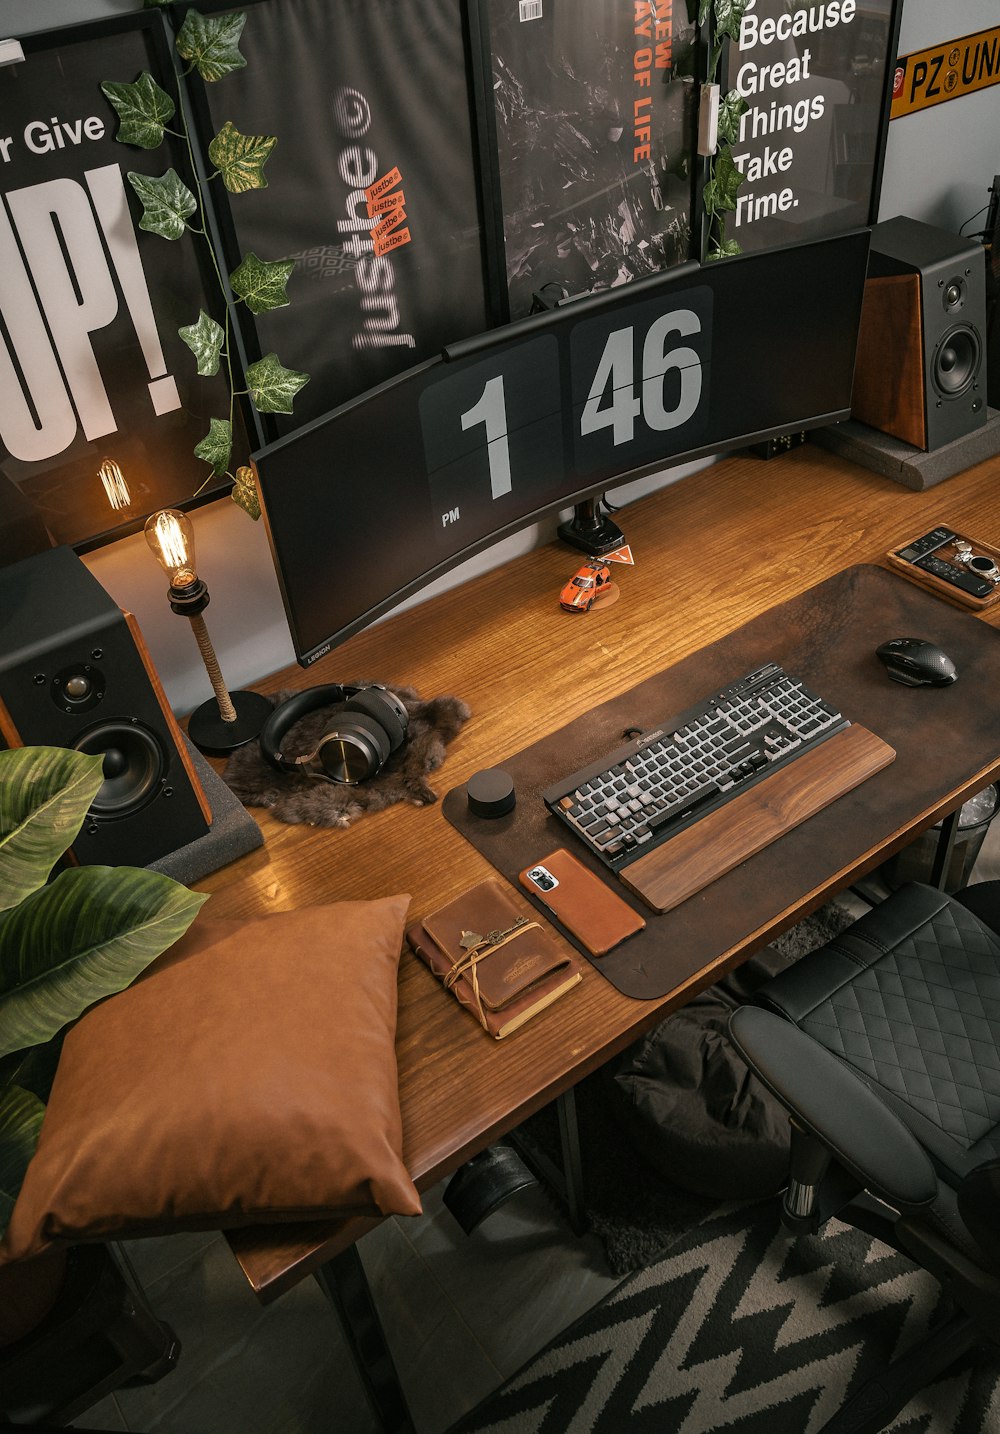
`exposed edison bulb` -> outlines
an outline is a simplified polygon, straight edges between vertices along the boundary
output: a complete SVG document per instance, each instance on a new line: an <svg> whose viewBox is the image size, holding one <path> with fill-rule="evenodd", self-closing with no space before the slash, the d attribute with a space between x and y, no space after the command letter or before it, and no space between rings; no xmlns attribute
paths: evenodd
<svg viewBox="0 0 1000 1434"><path fill-rule="evenodd" d="M174 587L184 587L197 581L193 527L186 515L176 510L161 510L147 520L144 530L147 543Z"/></svg>
<svg viewBox="0 0 1000 1434"><path fill-rule="evenodd" d="M118 463L112 459L104 459L99 467L98 474L102 482L107 498L112 509L118 511L130 505L131 501L130 493L124 476Z"/></svg>

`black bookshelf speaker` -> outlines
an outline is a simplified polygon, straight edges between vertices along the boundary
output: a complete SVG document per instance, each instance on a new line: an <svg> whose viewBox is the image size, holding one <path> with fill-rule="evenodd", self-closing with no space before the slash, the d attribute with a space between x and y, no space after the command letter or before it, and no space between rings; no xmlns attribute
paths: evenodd
<svg viewBox="0 0 1000 1434"><path fill-rule="evenodd" d="M56 746L103 754L105 778L71 851L78 864L145 866L208 833L212 817L187 748L133 616L123 612L70 548L55 548L0 569L0 746Z"/></svg>
<svg viewBox="0 0 1000 1434"><path fill-rule="evenodd" d="M1000 175L995 175L990 191L991 197L984 235L986 262L987 355L987 397L990 408L1000 408Z"/></svg>
<svg viewBox="0 0 1000 1434"><path fill-rule="evenodd" d="M986 336L986 265L982 244L906 217L896 217L873 227L855 373L851 416L922 450L933 451L982 427L987 421Z"/></svg>

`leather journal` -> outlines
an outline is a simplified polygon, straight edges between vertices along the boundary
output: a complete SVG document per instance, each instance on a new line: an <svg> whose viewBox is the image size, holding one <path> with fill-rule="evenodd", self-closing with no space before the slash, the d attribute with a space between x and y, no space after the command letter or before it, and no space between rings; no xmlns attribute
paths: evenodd
<svg viewBox="0 0 1000 1434"><path fill-rule="evenodd" d="M406 930L407 942L449 992L476 1017L485 1030L497 1040L509 1035L579 982L582 968L576 958L560 950L534 912L500 881L486 880Z"/></svg>

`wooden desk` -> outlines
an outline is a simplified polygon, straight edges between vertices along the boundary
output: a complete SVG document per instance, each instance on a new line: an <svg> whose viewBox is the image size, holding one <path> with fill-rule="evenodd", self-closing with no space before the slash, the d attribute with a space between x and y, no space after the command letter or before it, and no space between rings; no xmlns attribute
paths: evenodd
<svg viewBox="0 0 1000 1434"><path fill-rule="evenodd" d="M888 549L942 522L988 540L1000 536L1000 460L993 460L924 493L915 493L809 445L766 462L751 456L730 458L627 508L620 518L638 565L621 571L621 601L585 617L561 612L557 593L578 562L572 551L557 543L530 554L354 637L308 671L288 669L258 684L262 691L368 679L411 684L425 697L453 692L466 700L474 713L431 782L441 794L610 697L670 666L775 604L856 563L879 562ZM710 962L698 976L656 1001L638 1001L621 995L592 968L572 995L505 1042L491 1043L408 951L401 960L398 1052L406 1160L419 1188L429 1188L514 1125L561 1094L686 1000L819 903L816 893L772 912L771 920ZM414 917L425 914L492 871L486 860L443 819L439 808L392 807L343 832L282 825L259 811L265 847L200 883L219 916L250 915L343 898L364 899L406 890ZM273 1299L372 1227L359 1219L341 1224L233 1232L229 1241L260 1299ZM996 755L936 810L919 812L890 842L860 850L852 871L836 873L840 886L871 868L1000 773L1000 743Z"/></svg>

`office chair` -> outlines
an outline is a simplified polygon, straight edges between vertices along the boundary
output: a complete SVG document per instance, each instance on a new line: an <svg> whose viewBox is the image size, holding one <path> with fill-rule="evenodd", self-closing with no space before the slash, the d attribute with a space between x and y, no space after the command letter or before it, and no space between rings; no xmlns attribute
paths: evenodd
<svg viewBox="0 0 1000 1434"><path fill-rule="evenodd" d="M849 1399L825 1427L826 1434L875 1434L916 1394L980 1340L1000 1344L1000 880L969 887L953 896L919 883L904 886L834 939L767 982L756 992L755 1004L734 1010L728 1029L743 1059L791 1115L791 1179L783 1196L782 1221L795 1233L813 1233L833 1215L874 1235L924 1267L946 1288L956 1313Z"/></svg>

